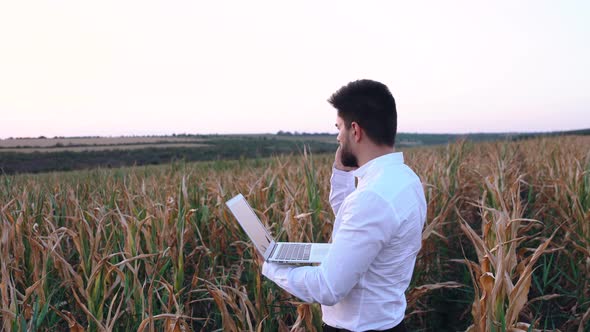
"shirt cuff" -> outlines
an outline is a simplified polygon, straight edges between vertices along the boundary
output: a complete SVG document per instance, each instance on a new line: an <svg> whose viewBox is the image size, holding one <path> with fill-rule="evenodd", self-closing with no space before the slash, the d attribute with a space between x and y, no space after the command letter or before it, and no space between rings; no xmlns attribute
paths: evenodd
<svg viewBox="0 0 590 332"><path fill-rule="evenodd" d="M334 166L332 168L332 173L333 177L340 177L348 179L349 178L354 176L352 171L346 171L338 169Z"/></svg>
<svg viewBox="0 0 590 332"><path fill-rule="evenodd" d="M348 187L352 185L353 188L354 186L355 181L354 179L354 175L352 171L346 171L340 170L334 167L332 169L332 173L330 181L332 185L337 185L335 186L341 187L343 186Z"/></svg>
<svg viewBox="0 0 590 332"><path fill-rule="evenodd" d="M268 278L281 286L287 285L288 276L290 271L295 267L294 265L277 263L271 262L264 262L262 269L262 274Z"/></svg>

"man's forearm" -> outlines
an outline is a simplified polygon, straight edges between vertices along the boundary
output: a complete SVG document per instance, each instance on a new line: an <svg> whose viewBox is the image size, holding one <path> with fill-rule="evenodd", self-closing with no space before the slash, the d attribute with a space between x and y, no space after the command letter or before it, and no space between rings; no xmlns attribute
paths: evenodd
<svg viewBox="0 0 590 332"><path fill-rule="evenodd" d="M340 170L333 168L331 178L331 187L329 199L332 208L335 215L337 214L340 207L345 198L355 189L355 182L353 173Z"/></svg>

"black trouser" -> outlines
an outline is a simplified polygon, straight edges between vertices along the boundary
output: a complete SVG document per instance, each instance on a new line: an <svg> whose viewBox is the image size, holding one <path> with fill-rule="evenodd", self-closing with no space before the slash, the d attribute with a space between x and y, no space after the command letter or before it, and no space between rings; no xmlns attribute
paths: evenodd
<svg viewBox="0 0 590 332"><path fill-rule="evenodd" d="M385 330L380 331L374 330L370 330L365 332L406 332L407 330L405 326L403 319L398 325L392 328ZM324 323L323 326L323 332L350 332L349 330L336 328L328 325Z"/></svg>

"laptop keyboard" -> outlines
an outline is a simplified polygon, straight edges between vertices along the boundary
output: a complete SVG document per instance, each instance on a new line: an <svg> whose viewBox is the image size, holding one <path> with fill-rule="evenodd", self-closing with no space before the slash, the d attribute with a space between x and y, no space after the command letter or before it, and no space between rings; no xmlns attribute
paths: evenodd
<svg viewBox="0 0 590 332"><path fill-rule="evenodd" d="M291 243L282 243L278 253L278 255L276 255L276 259L283 260L309 260L310 256L311 248L311 244Z"/></svg>

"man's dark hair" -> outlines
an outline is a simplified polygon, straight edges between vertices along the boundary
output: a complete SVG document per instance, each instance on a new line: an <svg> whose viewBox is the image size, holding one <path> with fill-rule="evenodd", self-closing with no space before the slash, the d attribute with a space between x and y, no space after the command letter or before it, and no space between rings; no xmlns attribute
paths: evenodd
<svg viewBox="0 0 590 332"><path fill-rule="evenodd" d="M351 82L334 93L327 101L338 110L338 114L344 121L347 128L350 128L352 122L356 122L366 133L369 138L376 144L392 146L394 145L397 128L397 115L395 101L387 86L379 82L365 79Z"/></svg>

